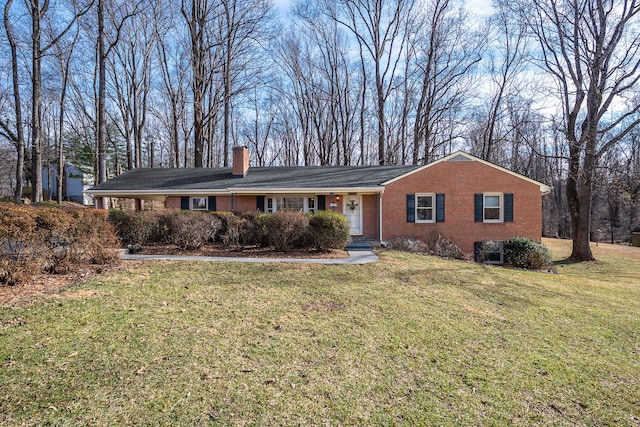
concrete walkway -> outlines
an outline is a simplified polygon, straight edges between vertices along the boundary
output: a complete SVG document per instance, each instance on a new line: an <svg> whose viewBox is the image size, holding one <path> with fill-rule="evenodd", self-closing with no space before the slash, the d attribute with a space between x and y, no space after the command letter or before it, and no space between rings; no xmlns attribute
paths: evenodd
<svg viewBox="0 0 640 427"><path fill-rule="evenodd" d="M198 261L221 262L261 263L297 263L320 264L333 265L352 264L352 265L373 263L379 260L378 256L374 254L371 250L358 250L354 251L348 250L350 258L323 259L303 258L272 258L258 257L254 258L248 257L219 257L197 256L163 255L143 255L129 254L127 249L122 249L121 254L121 260L160 260L183 261Z"/></svg>

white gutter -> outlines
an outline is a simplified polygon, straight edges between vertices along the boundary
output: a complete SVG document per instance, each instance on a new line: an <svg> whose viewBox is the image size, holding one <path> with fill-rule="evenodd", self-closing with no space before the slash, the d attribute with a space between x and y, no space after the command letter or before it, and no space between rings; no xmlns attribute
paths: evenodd
<svg viewBox="0 0 640 427"><path fill-rule="evenodd" d="M375 187L343 187L329 188L325 187L307 188L266 188L262 187L254 188L233 188L227 189L231 192L238 194L304 194L317 193L322 194L326 193L343 194L356 193L360 194L367 193L373 194L380 193L384 188L377 186Z"/></svg>
<svg viewBox="0 0 640 427"><path fill-rule="evenodd" d="M352 187L326 188L262 188L238 188L216 189L218 190L208 189L172 190L161 189L147 190L87 190L86 193L98 197L104 196L105 197L113 196L134 198L138 196L148 197L153 196L160 197L184 195L244 195L267 194L304 194L317 193L322 194L326 193L345 194L351 193L366 194L376 194L384 190L380 187Z"/></svg>

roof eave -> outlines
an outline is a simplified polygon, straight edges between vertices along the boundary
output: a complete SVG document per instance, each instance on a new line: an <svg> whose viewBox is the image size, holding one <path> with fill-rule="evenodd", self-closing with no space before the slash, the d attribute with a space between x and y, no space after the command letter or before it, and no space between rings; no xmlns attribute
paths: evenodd
<svg viewBox="0 0 640 427"><path fill-rule="evenodd" d="M295 187L289 188L277 188L271 187L267 188L263 187L245 188L228 188L229 194L301 194L317 193L324 194L328 194L369 193L375 194L380 193L385 189L381 186L374 186L370 187L319 187L299 188Z"/></svg>
<svg viewBox="0 0 640 427"><path fill-rule="evenodd" d="M302 188L298 187L286 188L263 187L245 188L209 189L194 189L172 190L164 189L142 190L99 190L89 189L84 192L95 197L118 197L129 198L159 196L165 197L169 196L210 195L230 195L234 194L241 195L268 194L304 194L315 193L340 194L357 193L361 194L365 193L374 194L381 193L385 188L381 186L365 187L324 187Z"/></svg>

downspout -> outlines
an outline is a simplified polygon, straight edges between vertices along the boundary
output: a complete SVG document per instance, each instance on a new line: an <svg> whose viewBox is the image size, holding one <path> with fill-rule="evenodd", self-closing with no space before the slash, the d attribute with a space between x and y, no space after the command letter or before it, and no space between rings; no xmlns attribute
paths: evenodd
<svg viewBox="0 0 640 427"><path fill-rule="evenodd" d="M379 194L379 241L382 242L383 231L383 227L382 212L383 212L382 205L384 189L382 189Z"/></svg>

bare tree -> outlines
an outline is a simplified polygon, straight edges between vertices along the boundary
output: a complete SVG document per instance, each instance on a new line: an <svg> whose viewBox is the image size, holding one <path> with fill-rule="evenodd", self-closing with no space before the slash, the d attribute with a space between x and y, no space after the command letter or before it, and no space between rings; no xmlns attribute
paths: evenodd
<svg viewBox="0 0 640 427"><path fill-rule="evenodd" d="M110 0L97 0L97 67L98 71L97 78L98 82L97 99L96 130L96 137L97 171L96 182L101 183L107 181L107 125L106 92L107 80L106 71L108 58L114 48L118 44L122 28L129 19L138 13L138 3L126 6L113 4L108 8L105 2ZM109 13L109 22L113 29L108 36L105 14Z"/></svg>
<svg viewBox="0 0 640 427"><path fill-rule="evenodd" d="M207 0L182 0L181 12L188 27L190 41L192 76L193 107L194 155L194 163L196 167L204 167L205 141L204 143L206 119L204 108L213 73L211 63L210 51L219 45L219 41L212 37L208 29L215 26L212 22L219 18L220 12L213 3Z"/></svg>
<svg viewBox="0 0 640 427"><path fill-rule="evenodd" d="M166 27L157 22L156 34L158 57L158 62L161 72L162 79L161 84L162 92L169 105L159 105L155 110L155 114L165 125L170 141L169 149L170 167L180 167L181 150L180 125L186 114L187 101L186 96L187 90L188 66L183 58L181 45L174 40L170 39ZM185 158L185 168L187 163Z"/></svg>
<svg viewBox="0 0 640 427"><path fill-rule="evenodd" d="M4 25L11 52L12 77L15 117L16 123L15 128L15 132L11 131L8 124L0 123L6 136L15 144L17 153L16 170L16 186L14 194L14 201L19 202L22 197L23 181L24 159L25 142L22 118L22 109L20 93L17 48L11 25L10 12L13 0L7 0L5 4L4 13Z"/></svg>
<svg viewBox="0 0 640 427"><path fill-rule="evenodd" d="M113 59L110 63L111 73L121 117L120 130L126 142L127 160L127 169L142 168L142 145L148 110L148 99L151 88L152 77L151 72L156 33L153 27L153 22L156 14L154 8L147 13L138 15L130 20L122 27L120 41L113 51Z"/></svg>
<svg viewBox="0 0 640 427"><path fill-rule="evenodd" d="M56 173L57 181L57 204L62 203L64 190L63 186L65 179L65 160L63 140L64 142L65 122L66 102L70 73L70 69L72 60L73 52L77 43L79 35L78 30L70 43L63 47L58 44L55 45L54 54L58 62L58 66L60 67L61 79L60 95L58 104L59 112L56 140L58 164Z"/></svg>
<svg viewBox="0 0 640 427"><path fill-rule="evenodd" d="M455 121L456 112L461 110L464 100L470 98L469 78L472 67L480 61L484 40L475 32L468 29L468 15L456 6L455 2L448 0L432 0L429 4L421 36L416 39L417 73L421 78L420 93L416 108L416 118L414 123L412 164L428 163L433 160L436 150L456 136L451 126Z"/></svg>
<svg viewBox="0 0 640 427"><path fill-rule="evenodd" d="M43 45L42 36L42 23L49 9L49 0L29 0L27 7L31 22L31 80L32 94L31 103L32 107L31 120L32 162L31 170L32 180L32 201L42 201L43 196L42 191L42 128L41 124L42 116L42 76L41 71L42 59L49 49L54 45L69 31L79 18L88 12L93 3L81 9L76 9L71 13L72 17L64 28L54 35Z"/></svg>
<svg viewBox="0 0 640 427"><path fill-rule="evenodd" d="M416 0L339 0L340 9L332 7L327 7L328 12L332 18L350 30L357 39L361 47L368 55L373 62L376 103L378 159L378 163L382 165L386 163L385 104L396 83L394 79L404 52L404 46L407 41L407 32L408 24L414 11Z"/></svg>
<svg viewBox="0 0 640 427"><path fill-rule="evenodd" d="M640 4L635 0L533 0L520 8L539 46L538 63L556 83L563 109L565 141L569 149L567 187L567 198L571 221L573 244L571 259L578 261L592 260L593 256L589 245L593 186L598 161L640 123L637 114L640 110L640 104L633 97L640 79L640 34L637 30L640 16ZM605 121L605 112L610 119Z"/></svg>
<svg viewBox="0 0 640 427"><path fill-rule="evenodd" d="M481 147L479 154L481 158L491 161L497 144L501 138L499 131L500 124L508 112L505 106L511 99L522 98L523 89L520 84L524 70L526 50L526 24L520 20L515 20L510 16L506 0L496 2L496 13L491 21L490 30L496 34L492 41L497 46L489 51L489 61L490 93L488 109L486 116L486 124L482 132Z"/></svg>

